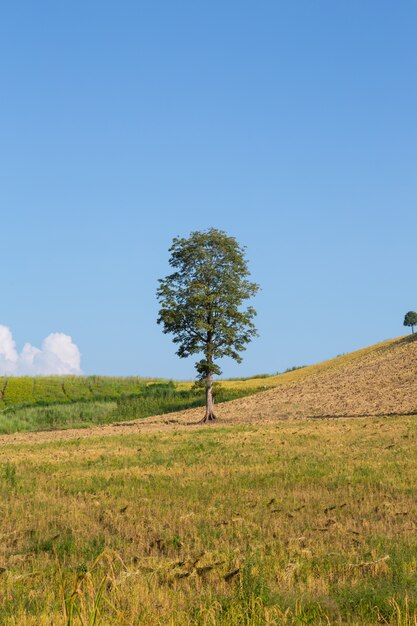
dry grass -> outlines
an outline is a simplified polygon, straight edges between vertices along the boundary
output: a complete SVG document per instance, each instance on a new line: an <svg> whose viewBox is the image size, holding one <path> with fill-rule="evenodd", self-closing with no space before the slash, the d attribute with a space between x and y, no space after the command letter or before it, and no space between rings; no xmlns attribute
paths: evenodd
<svg viewBox="0 0 417 626"><path fill-rule="evenodd" d="M417 333L415 336L411 335L399 337L375 344L350 353L341 355L332 359L308 366L302 367L280 374L269 376L247 378L240 380L239 379L225 380L221 381L222 386L229 388L238 388L245 387L261 389L278 386L286 386L291 383L302 381L306 378L348 366L368 357L394 348L401 343L413 342L417 337ZM179 387L186 388L193 383L184 381L179 383Z"/></svg>
<svg viewBox="0 0 417 626"><path fill-rule="evenodd" d="M405 414L417 413L417 335L386 342L341 358L339 363L333 361L332 367L317 366L313 374L289 385L282 389L279 395L280 402L295 404L302 408L305 414L324 416L343 416Z"/></svg>
<svg viewBox="0 0 417 626"><path fill-rule="evenodd" d="M267 419L302 416L353 416L407 414L417 414L417 334L383 342L334 359L283 374L266 378L228 381L222 381L223 387L269 389L264 394L242 402L236 402L230 410L226 410L226 415L232 418L235 413L248 415L249 419L253 417ZM246 405L249 411L243 410Z"/></svg>
<svg viewBox="0 0 417 626"><path fill-rule="evenodd" d="M417 423L413 417L267 421L220 424L213 427L185 427L157 422L139 428L126 426L119 430L92 429L89 437L68 437L70 433L26 434L2 440L1 467L0 623L9 626L33 626L87 623L94 614L101 625L276 624L332 624L367 625L380 623L412 626L416 624L417 542ZM73 604L72 621L67 618Z"/></svg>

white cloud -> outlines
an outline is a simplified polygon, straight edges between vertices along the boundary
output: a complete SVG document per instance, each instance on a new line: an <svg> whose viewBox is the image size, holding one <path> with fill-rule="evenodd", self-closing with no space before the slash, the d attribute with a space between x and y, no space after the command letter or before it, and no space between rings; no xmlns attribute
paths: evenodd
<svg viewBox="0 0 417 626"><path fill-rule="evenodd" d="M35 347L27 342L19 354L10 329L6 326L0 324L0 375L64 375L68 374L77 375L83 374L80 367L81 354L77 346L68 335L61 333L52 333L44 339L40 348Z"/></svg>

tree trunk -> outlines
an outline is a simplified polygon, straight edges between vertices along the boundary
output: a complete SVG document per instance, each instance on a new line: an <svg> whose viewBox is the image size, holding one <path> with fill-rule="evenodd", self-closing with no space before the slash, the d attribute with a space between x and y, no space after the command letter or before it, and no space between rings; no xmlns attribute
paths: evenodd
<svg viewBox="0 0 417 626"><path fill-rule="evenodd" d="M216 417L214 413L214 409L213 390L212 392L213 385L212 376L213 375L209 374L206 379L206 410L205 415L201 422L204 423L211 421L215 421Z"/></svg>

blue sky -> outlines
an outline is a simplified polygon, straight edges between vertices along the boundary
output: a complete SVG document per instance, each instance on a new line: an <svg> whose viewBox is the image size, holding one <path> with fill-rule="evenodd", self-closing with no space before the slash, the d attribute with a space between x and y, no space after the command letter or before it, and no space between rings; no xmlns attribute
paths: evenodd
<svg viewBox="0 0 417 626"><path fill-rule="evenodd" d="M212 226L226 230L246 246L253 277L263 287L255 302L260 337L247 349L242 366L224 361L224 374L231 376L277 371L293 365L314 362L404 333L402 322L405 311L417 308L415 277L415 220L417 216L417 4L412 1L231 1L39 2L3 2L0 9L0 209L2 288L0 323L10 327L19 350L26 341L38 346L50 332L70 334L82 353L81 368L88 374L159 375L177 378L194 376L193 359L179 360L172 342L155 323L158 307L155 295L157 280L168 272L168 248L173 237Z"/></svg>

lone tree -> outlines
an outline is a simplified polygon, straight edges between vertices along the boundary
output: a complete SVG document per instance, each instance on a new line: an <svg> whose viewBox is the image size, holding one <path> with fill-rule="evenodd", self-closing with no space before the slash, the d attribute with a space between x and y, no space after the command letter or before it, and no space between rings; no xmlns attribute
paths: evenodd
<svg viewBox="0 0 417 626"><path fill-rule="evenodd" d="M405 314L403 325L412 328L412 333L414 333L414 326L417 325L417 313L413 311L410 311Z"/></svg>
<svg viewBox="0 0 417 626"><path fill-rule="evenodd" d="M250 275L244 250L235 239L219 229L211 228L205 231L193 231L188 238L175 238L169 251L171 255L169 262L175 272L160 280L157 294L160 305L158 324L163 324L163 333L172 333L174 343L179 345L177 355L182 358L201 353L204 357L196 363L197 378L206 388L206 411L202 422L215 420L213 394L213 375L221 375L221 368L214 362L223 357L230 357L239 363L243 360L240 353L257 333L253 320L256 313L253 307L242 308L243 302L257 294L259 286L247 279Z"/></svg>

